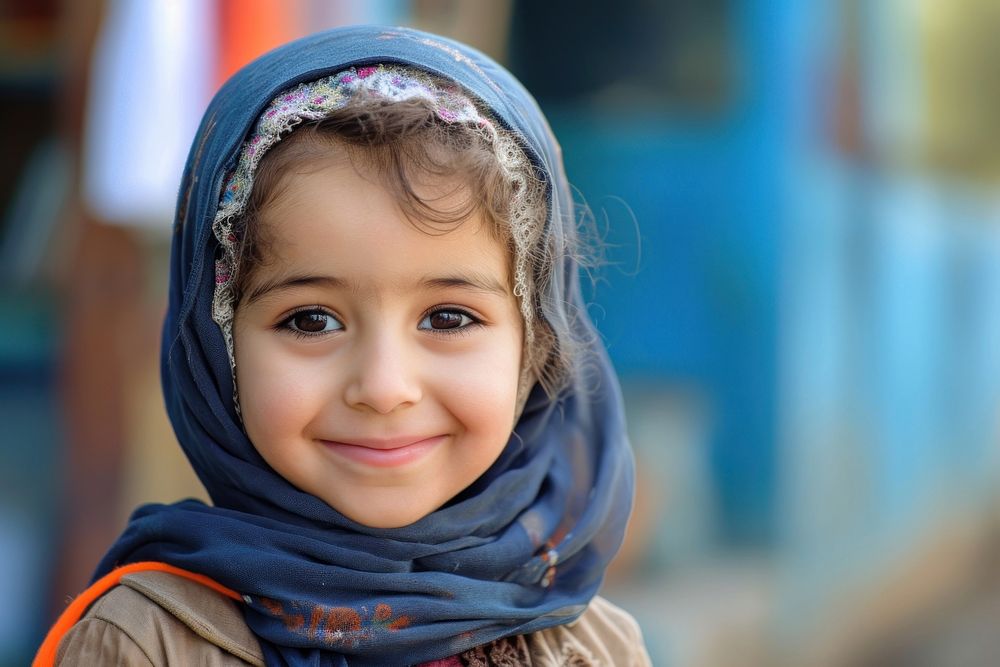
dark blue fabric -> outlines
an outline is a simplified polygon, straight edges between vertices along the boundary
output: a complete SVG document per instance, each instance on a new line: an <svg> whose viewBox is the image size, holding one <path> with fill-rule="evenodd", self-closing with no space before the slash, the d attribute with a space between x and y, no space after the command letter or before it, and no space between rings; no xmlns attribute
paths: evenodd
<svg viewBox="0 0 1000 667"><path fill-rule="evenodd" d="M633 474L618 385L604 353L595 341L587 354L587 391L572 389L555 402L536 386L503 454L490 470L455 501L411 525L397 529L372 529L352 522L315 497L299 491L267 466L248 440L234 408L231 371L223 336L211 317L216 244L211 231L224 175L234 167L240 146L261 111L281 90L358 65L401 62L458 82L519 136L549 188L551 213L545 233L557 237L573 233L573 208L558 146L533 99L506 70L476 51L442 38L406 29L351 27L315 35L274 50L240 71L222 88L208 108L188 160L179 194L171 268L169 305L162 342L162 380L169 415L181 445L213 500L213 507L194 501L141 507L98 568L98 576L128 561L158 560L206 575L246 596L245 618L262 643L269 665L373 665L406 664L449 656L500 637L526 633L567 622L580 615L600 584L605 567L620 545L631 503ZM568 258L557 268L544 302L568 301L586 335L593 332L580 296L576 263ZM551 582L546 576L555 557L558 561Z"/></svg>

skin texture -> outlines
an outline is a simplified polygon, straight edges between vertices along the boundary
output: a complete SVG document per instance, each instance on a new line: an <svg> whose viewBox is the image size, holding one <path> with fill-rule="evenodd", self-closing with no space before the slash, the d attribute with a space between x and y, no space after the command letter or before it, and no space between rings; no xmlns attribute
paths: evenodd
<svg viewBox="0 0 1000 667"><path fill-rule="evenodd" d="M407 220L388 191L345 158L287 177L278 197L261 213L268 260L256 269L236 313L234 336L238 389L246 431L261 455L276 471L301 490L316 496L349 518L369 527L389 528L410 525L443 505L484 473L505 448L514 422L523 333L517 302L511 291L508 253L478 213L445 234L428 234ZM424 183L422 195L444 210L461 203L468 193L455 182Z"/></svg>

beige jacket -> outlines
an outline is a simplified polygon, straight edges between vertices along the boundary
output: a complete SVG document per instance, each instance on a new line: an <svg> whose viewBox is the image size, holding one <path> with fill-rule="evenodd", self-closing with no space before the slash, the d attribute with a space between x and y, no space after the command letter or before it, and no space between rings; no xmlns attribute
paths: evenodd
<svg viewBox="0 0 1000 667"><path fill-rule="evenodd" d="M259 643L244 621L241 612L233 601L195 582L164 572L144 572L124 576L119 585L97 600L59 643L56 665L90 667L108 665L229 667L264 664ZM479 647L460 656L462 664L481 666L585 667L608 666L643 667L650 664L637 623L630 615L602 598L595 598L585 613L573 623Z"/></svg>

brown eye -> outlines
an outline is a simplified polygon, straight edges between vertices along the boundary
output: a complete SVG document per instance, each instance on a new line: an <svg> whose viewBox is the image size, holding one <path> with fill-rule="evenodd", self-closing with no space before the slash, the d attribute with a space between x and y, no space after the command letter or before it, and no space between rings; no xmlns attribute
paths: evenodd
<svg viewBox="0 0 1000 667"><path fill-rule="evenodd" d="M461 326L463 316L453 312L443 311L430 315L430 321L431 327L435 329L446 329L455 328Z"/></svg>
<svg viewBox="0 0 1000 667"><path fill-rule="evenodd" d="M438 310L427 315L420 323L419 328L423 329L438 330L453 330L463 328L475 323L474 319L466 313L456 310Z"/></svg>
<svg viewBox="0 0 1000 667"><path fill-rule="evenodd" d="M307 334L316 334L329 332L339 330L343 328L340 322L333 316L325 311L317 310L309 310L307 311L301 311L292 315L285 322L285 326L295 332Z"/></svg>

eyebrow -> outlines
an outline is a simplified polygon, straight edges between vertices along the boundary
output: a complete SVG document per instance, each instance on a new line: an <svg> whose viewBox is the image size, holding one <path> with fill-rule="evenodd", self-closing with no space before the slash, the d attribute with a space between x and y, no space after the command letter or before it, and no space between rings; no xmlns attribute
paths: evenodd
<svg viewBox="0 0 1000 667"><path fill-rule="evenodd" d="M494 277L477 273L437 277L425 277L418 283L423 287L431 289L439 289L458 288L487 293L491 293L500 296L508 296L510 292L509 288L505 286Z"/></svg>
<svg viewBox="0 0 1000 667"><path fill-rule="evenodd" d="M249 305L272 292L302 287L320 287L330 289L345 289L353 287L356 292L358 287L339 277L320 275L302 275L275 279L263 282L248 293L245 302ZM425 289L451 289L458 288L506 297L510 294L510 289L491 276L475 273L465 275L435 276L424 277L417 282L418 286Z"/></svg>
<svg viewBox="0 0 1000 667"><path fill-rule="evenodd" d="M269 293L299 287L345 288L348 284L344 280L333 276L304 275L275 279L264 282L250 291L246 299L247 305L251 304Z"/></svg>

